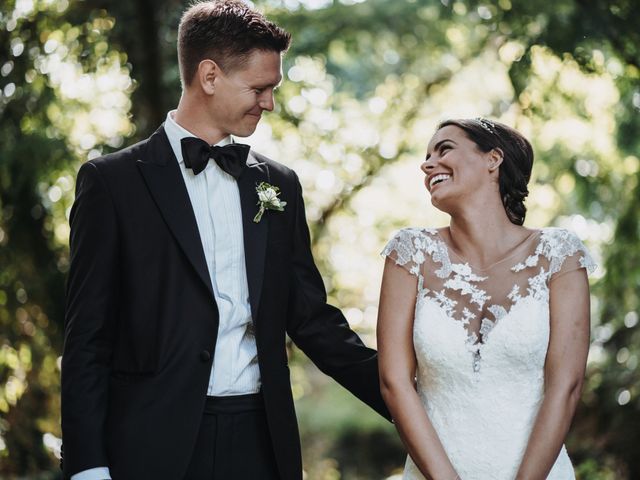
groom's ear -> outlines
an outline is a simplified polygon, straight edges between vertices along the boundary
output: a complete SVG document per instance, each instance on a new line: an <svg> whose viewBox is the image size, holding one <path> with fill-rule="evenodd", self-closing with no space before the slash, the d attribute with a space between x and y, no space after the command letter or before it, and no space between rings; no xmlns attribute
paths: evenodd
<svg viewBox="0 0 640 480"><path fill-rule="evenodd" d="M215 91L215 85L217 78L221 75L221 70L217 63L210 59L205 59L200 62L198 66L194 80L199 84L201 90L208 95L213 95Z"/></svg>

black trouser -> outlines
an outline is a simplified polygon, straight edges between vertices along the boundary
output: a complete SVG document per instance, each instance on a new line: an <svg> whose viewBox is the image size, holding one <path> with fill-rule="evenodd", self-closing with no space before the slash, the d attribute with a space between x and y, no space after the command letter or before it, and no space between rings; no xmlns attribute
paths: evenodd
<svg viewBox="0 0 640 480"><path fill-rule="evenodd" d="M279 480L262 398L260 394L223 397L208 397L193 455L184 480Z"/></svg>

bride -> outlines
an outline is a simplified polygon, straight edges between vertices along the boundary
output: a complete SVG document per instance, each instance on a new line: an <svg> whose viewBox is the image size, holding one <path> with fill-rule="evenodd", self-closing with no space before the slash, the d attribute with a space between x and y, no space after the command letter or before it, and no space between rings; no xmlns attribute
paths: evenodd
<svg viewBox="0 0 640 480"><path fill-rule="evenodd" d="M395 234L382 253L387 256L382 283L378 322L378 344L382 393L409 454L403 479L470 480L511 479L574 479L574 471L563 443L580 396L589 344L589 294L587 271L596 267L580 240L572 232L557 228L530 229L523 226L526 209L524 205L533 159L531 144L513 128L485 119L443 121L430 142L422 168L433 205L451 216L448 228L406 228Z"/></svg>

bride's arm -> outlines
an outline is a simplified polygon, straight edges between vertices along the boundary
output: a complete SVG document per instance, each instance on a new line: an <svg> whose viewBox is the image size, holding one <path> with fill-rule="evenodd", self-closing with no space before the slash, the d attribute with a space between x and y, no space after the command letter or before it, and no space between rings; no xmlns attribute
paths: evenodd
<svg viewBox="0 0 640 480"><path fill-rule="evenodd" d="M377 330L381 392L391 414L401 438L414 462L425 477L437 480L454 480L458 477L427 415L415 389L414 380L416 369L416 361L412 338L412 334L417 288L417 278L387 258L382 281Z"/></svg>
<svg viewBox="0 0 640 480"><path fill-rule="evenodd" d="M538 414L521 464L516 477L517 480L546 479L559 453L568 431L581 393L589 345L590 329L590 321L589 288L585 268L565 273L550 282L550 337L545 366L545 385L544 398Z"/></svg>

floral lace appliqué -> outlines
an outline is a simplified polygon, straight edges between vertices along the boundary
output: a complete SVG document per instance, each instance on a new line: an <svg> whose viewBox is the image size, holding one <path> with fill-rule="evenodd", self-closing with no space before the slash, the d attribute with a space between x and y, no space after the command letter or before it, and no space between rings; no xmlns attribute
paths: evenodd
<svg viewBox="0 0 640 480"><path fill-rule="evenodd" d="M381 254L395 258L396 264L400 265L419 278L417 295L418 301L431 300L453 321L459 321L466 332L465 347L472 355L473 372L479 372L482 349L498 322L504 321L519 303L526 299L533 299L546 304L549 300L548 284L552 275L560 271L566 259L580 253L579 265L592 271L595 265L585 248L577 237L569 231L555 228L543 229L533 252L528 253L524 259L512 266L492 273L501 277L497 278L477 275L468 263L455 263L451 261L447 245L435 229L406 228L397 233L387 245ZM494 285L491 296L486 290L496 279L501 287L497 291ZM489 303L496 291L499 298L493 299L493 303Z"/></svg>

